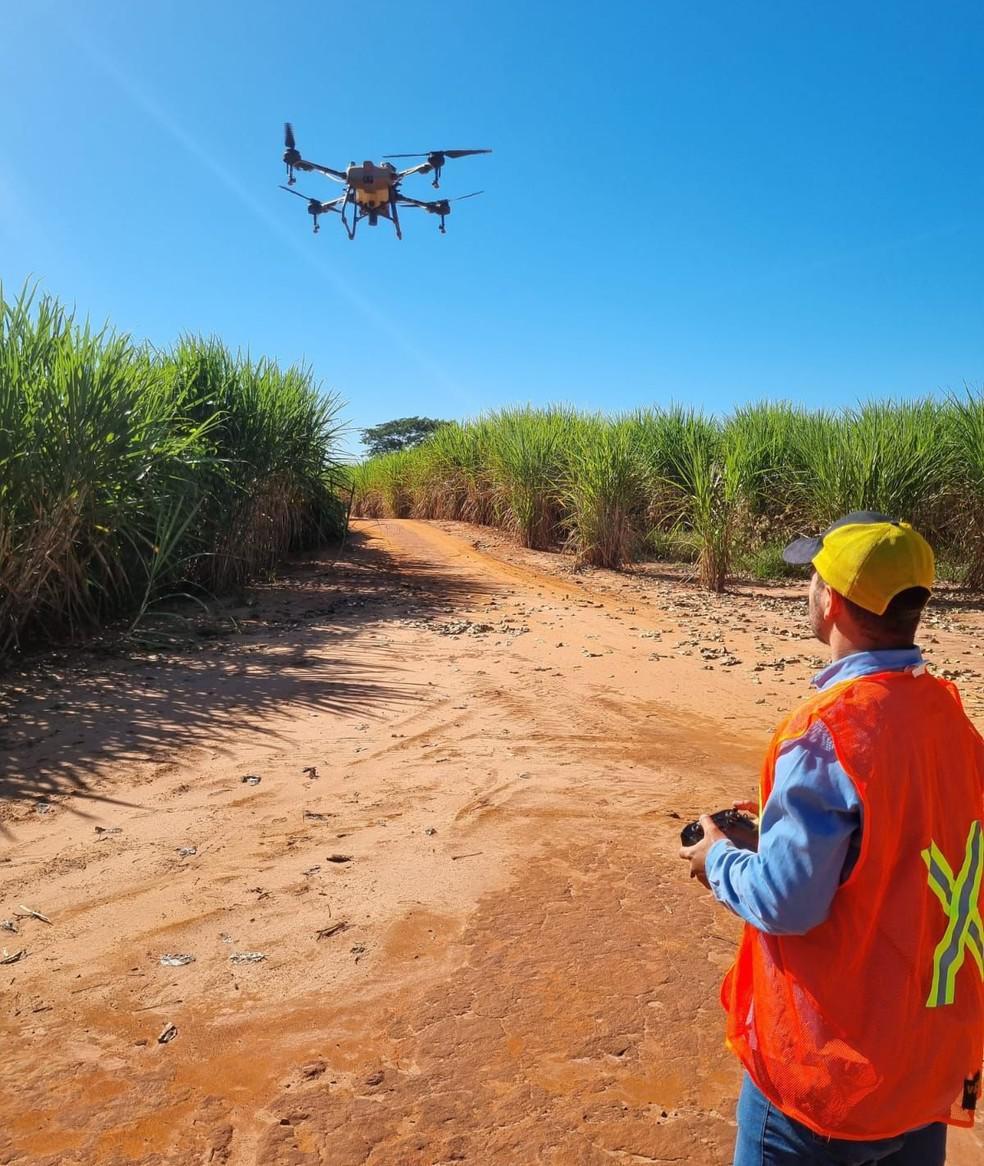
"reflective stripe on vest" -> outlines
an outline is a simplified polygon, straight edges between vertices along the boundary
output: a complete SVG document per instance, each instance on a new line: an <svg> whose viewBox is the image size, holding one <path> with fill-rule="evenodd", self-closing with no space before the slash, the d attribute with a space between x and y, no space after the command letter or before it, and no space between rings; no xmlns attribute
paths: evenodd
<svg viewBox="0 0 984 1166"><path fill-rule="evenodd" d="M927 866L929 887L939 900L948 919L947 928L935 951L932 983L926 1006L931 1008L954 1004L956 976L964 962L965 952L969 951L984 980L984 929L978 905L984 865L984 835L980 821L974 821L968 836L963 863L957 876L934 841L921 855Z"/></svg>

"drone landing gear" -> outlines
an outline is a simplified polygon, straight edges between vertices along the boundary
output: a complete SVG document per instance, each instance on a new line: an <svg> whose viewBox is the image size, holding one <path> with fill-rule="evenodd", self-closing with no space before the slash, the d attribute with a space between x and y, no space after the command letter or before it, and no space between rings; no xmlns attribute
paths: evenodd
<svg viewBox="0 0 984 1166"><path fill-rule="evenodd" d="M402 240L402 233L399 220L396 201L393 201L391 205L391 216L395 231L396 236L398 240Z"/></svg>
<svg viewBox="0 0 984 1166"><path fill-rule="evenodd" d="M442 235L446 234L445 217L444 215L440 215L439 231Z"/></svg>
<svg viewBox="0 0 984 1166"><path fill-rule="evenodd" d="M349 239L354 241L359 214L358 206L354 205L353 218L352 223L349 224L346 214L346 209L351 201L351 189L347 189L341 210L341 218Z"/></svg>

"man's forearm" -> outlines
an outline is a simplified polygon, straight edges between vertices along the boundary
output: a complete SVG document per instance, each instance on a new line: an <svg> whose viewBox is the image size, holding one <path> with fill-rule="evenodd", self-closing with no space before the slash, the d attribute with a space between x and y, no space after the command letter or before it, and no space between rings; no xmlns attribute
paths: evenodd
<svg viewBox="0 0 984 1166"><path fill-rule="evenodd" d="M714 843L706 857L706 873L710 889L721 902L755 928L770 934L803 934L824 921L844 874L852 843L861 826L860 805L852 782L841 767L824 726L816 725L805 738L787 744L777 760L774 789L761 816L758 853L740 850L725 842Z"/></svg>

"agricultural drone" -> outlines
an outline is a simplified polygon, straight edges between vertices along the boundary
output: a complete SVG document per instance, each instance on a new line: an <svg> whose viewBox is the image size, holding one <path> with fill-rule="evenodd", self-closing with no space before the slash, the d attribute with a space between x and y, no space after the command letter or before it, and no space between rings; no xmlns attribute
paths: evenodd
<svg viewBox="0 0 984 1166"><path fill-rule="evenodd" d="M338 212L349 238L354 239L358 222L367 218L370 226L376 226L380 216L392 221L398 240L402 236L397 207L419 208L439 217L439 231L446 234L445 217L451 213L452 203L484 193L479 191L450 199L420 200L401 194L400 183L410 175L433 173L433 188L439 188L441 172L447 160L475 154L492 153L489 149L443 150L425 153L386 155L386 159L423 158L422 162L400 171L389 160L378 163L366 161L359 165L352 161L343 172L304 159L297 149L293 129L290 123L285 123L285 151L283 158L287 168L287 185L280 188L298 197L306 198L315 234L319 231L318 219L323 213ZM344 194L331 200L321 201L294 190L294 170L318 172L345 186ZM345 214L350 205L353 209L351 223Z"/></svg>

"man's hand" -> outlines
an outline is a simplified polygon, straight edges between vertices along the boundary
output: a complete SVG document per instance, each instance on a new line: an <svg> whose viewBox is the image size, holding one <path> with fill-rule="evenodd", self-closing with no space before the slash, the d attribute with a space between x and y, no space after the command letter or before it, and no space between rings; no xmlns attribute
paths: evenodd
<svg viewBox="0 0 984 1166"><path fill-rule="evenodd" d="M703 829L704 835L700 841L691 847L681 847L679 854L681 858L691 863L690 877L698 879L704 887L709 888L705 867L707 854L714 843L720 840L728 841L726 835L717 828L709 814L700 815L699 822Z"/></svg>

